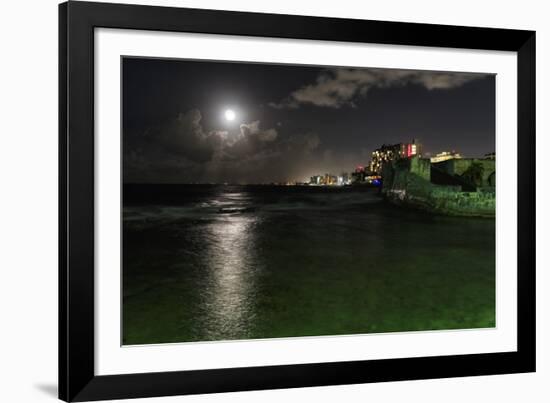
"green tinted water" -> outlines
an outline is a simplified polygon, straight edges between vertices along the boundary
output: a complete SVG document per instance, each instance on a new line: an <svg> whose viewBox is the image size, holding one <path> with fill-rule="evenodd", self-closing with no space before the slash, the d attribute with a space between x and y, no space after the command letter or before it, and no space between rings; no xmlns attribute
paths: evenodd
<svg viewBox="0 0 550 403"><path fill-rule="evenodd" d="M247 187L215 187L179 204L167 206L155 205L125 206L123 264L123 344L133 344L350 334L364 333L495 327L495 220L435 216L401 209L382 203L375 192L349 192L296 191L267 192Z"/></svg>

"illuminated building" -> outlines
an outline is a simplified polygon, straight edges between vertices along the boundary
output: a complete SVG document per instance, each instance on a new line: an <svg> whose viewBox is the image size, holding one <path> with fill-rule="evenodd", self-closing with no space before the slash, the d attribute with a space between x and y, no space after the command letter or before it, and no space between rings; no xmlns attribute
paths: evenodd
<svg viewBox="0 0 550 403"><path fill-rule="evenodd" d="M339 183L341 177L341 184L343 185L347 185L351 184L352 180L352 175L346 172L343 172L339 178Z"/></svg>
<svg viewBox="0 0 550 403"><path fill-rule="evenodd" d="M342 183L342 181L341 177L327 173L323 175L315 175L310 178L309 184L312 185L324 185L322 186L338 185Z"/></svg>
<svg viewBox="0 0 550 403"><path fill-rule="evenodd" d="M312 185L320 185L321 183L321 179L322 177L318 175L317 175L310 177L310 182L308 182Z"/></svg>
<svg viewBox="0 0 550 403"><path fill-rule="evenodd" d="M422 145L414 138L411 143L400 143L392 145L383 144L380 148L373 151L371 162L369 166L370 171L380 174L382 170L382 165L386 162L392 161L401 158L409 158L413 156L422 154Z"/></svg>
<svg viewBox="0 0 550 403"><path fill-rule="evenodd" d="M436 163L452 159L459 159L463 157L458 153L454 151L451 152L445 151L442 152L435 155L437 156L429 158L431 163Z"/></svg>
<svg viewBox="0 0 550 403"><path fill-rule="evenodd" d="M328 173L326 173L324 177L323 185L336 185L338 180L337 177Z"/></svg>
<svg viewBox="0 0 550 403"><path fill-rule="evenodd" d="M418 143L417 139L413 139L411 143L403 143L399 146L401 146L400 155L401 158L409 158L416 155L422 155L422 144Z"/></svg>
<svg viewBox="0 0 550 403"><path fill-rule="evenodd" d="M382 169L382 165L386 162L391 161L400 157L401 151L401 144L389 145L383 144L380 148L373 151L372 156L371 162L369 167L370 171L380 173Z"/></svg>
<svg viewBox="0 0 550 403"><path fill-rule="evenodd" d="M351 175L351 182L356 183L362 183L365 181L366 173L364 166L357 166L353 173Z"/></svg>

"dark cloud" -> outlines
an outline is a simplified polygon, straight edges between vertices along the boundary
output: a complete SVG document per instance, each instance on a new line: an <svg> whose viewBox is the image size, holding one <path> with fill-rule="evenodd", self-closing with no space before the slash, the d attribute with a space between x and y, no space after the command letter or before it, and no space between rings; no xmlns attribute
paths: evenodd
<svg viewBox="0 0 550 403"><path fill-rule="evenodd" d="M297 174L298 165L320 145L319 137L313 133L280 136L275 128L262 128L260 120L241 124L237 133L221 130L206 131L201 123L202 115L199 110L194 109L180 114L166 125L147 129L142 133L135 133L125 136L124 157L124 182L234 182L236 177L241 182L259 182L272 181L274 177L282 181Z"/></svg>
<svg viewBox="0 0 550 403"><path fill-rule="evenodd" d="M176 156L182 156L192 161L199 162L204 162L210 160L216 151L222 148L228 134L227 131L216 131L204 132L201 122L202 116L199 110L194 109L185 113L181 113L168 125L150 133L154 138L152 142L163 148L166 153Z"/></svg>
<svg viewBox="0 0 550 403"><path fill-rule="evenodd" d="M397 87L413 84L419 85L429 90L444 90L458 87L470 81L485 77L485 74L422 71L383 69L363 69L336 68L326 70L319 74L314 83L306 85L292 92L287 98L280 102L270 102L270 106L277 109L286 108L297 108L303 104L309 104L321 107L339 108L343 106L355 106L354 101L358 98L365 96L370 89L376 87L382 88Z"/></svg>

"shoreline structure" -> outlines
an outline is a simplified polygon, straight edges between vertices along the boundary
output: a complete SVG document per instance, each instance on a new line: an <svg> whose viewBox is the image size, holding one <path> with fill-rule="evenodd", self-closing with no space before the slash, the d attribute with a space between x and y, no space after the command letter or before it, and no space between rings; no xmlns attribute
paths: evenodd
<svg viewBox="0 0 550 403"><path fill-rule="evenodd" d="M496 201L495 192L495 158L480 159L472 158L451 159L441 162L433 163L429 160L416 155L412 157L396 159L385 163L382 168L382 194L390 203L447 215L462 216L489 217L494 218Z"/></svg>

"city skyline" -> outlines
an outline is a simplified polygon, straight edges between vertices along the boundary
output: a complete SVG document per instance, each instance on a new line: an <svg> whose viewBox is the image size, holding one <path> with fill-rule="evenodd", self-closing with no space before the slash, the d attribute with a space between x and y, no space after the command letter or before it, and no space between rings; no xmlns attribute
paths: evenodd
<svg viewBox="0 0 550 403"><path fill-rule="evenodd" d="M306 179L321 172L351 172L355 166L368 164L373 151L384 144L409 143L414 137L421 140L426 155L455 150L466 156L479 157L495 150L495 80L493 75L365 68L342 68L156 59L124 58L123 63L123 169L125 183L267 183Z"/></svg>

